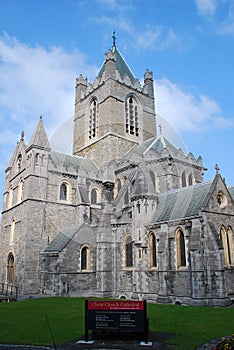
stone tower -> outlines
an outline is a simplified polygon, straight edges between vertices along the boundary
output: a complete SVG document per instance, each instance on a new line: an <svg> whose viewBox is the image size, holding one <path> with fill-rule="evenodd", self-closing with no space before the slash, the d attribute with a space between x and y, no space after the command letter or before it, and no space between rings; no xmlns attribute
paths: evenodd
<svg viewBox="0 0 234 350"><path fill-rule="evenodd" d="M14 284L19 287L20 293L31 292L37 292L40 279L38 265L40 249L47 243L44 238L45 208L45 204L47 189L47 180L48 154L51 149L43 123L41 118L32 136L28 145L25 144L23 131L21 139L17 146L6 170L6 179L4 197L6 200L4 201L2 219L2 240L4 243L0 250L0 257L2 264L0 279L10 284Z"/></svg>
<svg viewBox="0 0 234 350"><path fill-rule="evenodd" d="M85 156L92 160L100 170L104 170L108 163L119 160L135 145L156 135L155 103L154 99L153 78L152 72L146 70L144 77L144 83L142 87L140 82L136 79L124 60L116 47L114 42L112 48L105 54L105 61L98 75L92 84L88 84L87 80L81 75L77 78L76 83L75 113L74 120L74 136L73 151L74 155Z"/></svg>

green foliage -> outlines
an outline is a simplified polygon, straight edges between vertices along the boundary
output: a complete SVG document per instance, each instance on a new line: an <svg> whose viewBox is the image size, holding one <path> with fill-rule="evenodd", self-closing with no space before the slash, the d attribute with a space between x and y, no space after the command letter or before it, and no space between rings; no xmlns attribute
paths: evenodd
<svg viewBox="0 0 234 350"><path fill-rule="evenodd" d="M231 337L224 337L219 341L217 343L214 347L213 350L233 350L234 348L234 335L233 333Z"/></svg>
<svg viewBox="0 0 234 350"><path fill-rule="evenodd" d="M24 301L12 303L0 303L0 343L24 344L39 345L51 345L53 342L47 322L47 317L56 344L61 344L65 342L82 338L84 335L84 321L85 307L84 298L67 298L60 297L56 298L50 298L32 299ZM194 349L200 345L210 341L233 333L234 308L228 308L196 307L169 305L147 304L147 310L149 321L150 331L172 334L167 343L171 344L172 349L183 350Z"/></svg>

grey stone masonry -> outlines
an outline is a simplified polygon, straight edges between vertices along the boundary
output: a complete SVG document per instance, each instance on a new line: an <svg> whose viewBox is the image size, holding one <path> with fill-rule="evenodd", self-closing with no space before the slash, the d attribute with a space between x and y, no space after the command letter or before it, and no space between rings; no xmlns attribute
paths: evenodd
<svg viewBox="0 0 234 350"><path fill-rule="evenodd" d="M3 196L3 207L0 234L0 282L19 286L19 294L38 294L145 299L155 302L226 306L234 301L234 187L227 188L218 170L213 181L203 182L204 168L200 155L196 160L192 153L186 154L163 135L162 130L157 135L153 73L146 69L142 84L135 77L115 45L106 53L104 63L94 81L90 83L81 74L76 81L74 122L73 155L52 151L41 117L28 144L24 141L23 131L8 165Z"/></svg>

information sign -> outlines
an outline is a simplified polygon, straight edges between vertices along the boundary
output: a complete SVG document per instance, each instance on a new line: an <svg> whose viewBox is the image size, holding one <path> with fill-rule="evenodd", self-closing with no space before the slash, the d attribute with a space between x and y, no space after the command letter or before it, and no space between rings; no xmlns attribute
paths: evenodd
<svg viewBox="0 0 234 350"><path fill-rule="evenodd" d="M129 332L139 332L144 333L146 339L148 330L148 323L146 305L146 301L119 300L115 301L102 301L86 300L85 317L86 315L86 339L88 336L88 330L97 331L106 331Z"/></svg>

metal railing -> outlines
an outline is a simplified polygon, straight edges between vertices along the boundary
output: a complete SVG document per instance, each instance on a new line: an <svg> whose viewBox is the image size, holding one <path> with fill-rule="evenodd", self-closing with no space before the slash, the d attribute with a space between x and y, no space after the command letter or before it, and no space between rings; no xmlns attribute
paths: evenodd
<svg viewBox="0 0 234 350"><path fill-rule="evenodd" d="M18 287L13 285L4 283L0 283L0 302L3 301L16 301L18 296Z"/></svg>

